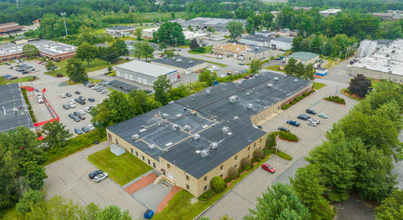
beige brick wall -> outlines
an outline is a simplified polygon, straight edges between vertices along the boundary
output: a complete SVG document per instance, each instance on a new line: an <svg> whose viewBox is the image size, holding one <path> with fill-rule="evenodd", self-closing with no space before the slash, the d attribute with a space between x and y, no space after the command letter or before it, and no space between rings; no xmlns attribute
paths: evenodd
<svg viewBox="0 0 403 220"><path fill-rule="evenodd" d="M351 76L355 76L358 74L362 74L367 77L377 79L384 79L392 81L398 83L403 83L403 76L389 73L382 72L374 70L365 69L363 68L351 67L350 74Z"/></svg>

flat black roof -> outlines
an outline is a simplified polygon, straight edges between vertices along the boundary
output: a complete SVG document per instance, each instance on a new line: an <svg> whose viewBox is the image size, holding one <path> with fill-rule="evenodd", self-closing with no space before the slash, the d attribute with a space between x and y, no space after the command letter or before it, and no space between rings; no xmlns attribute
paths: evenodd
<svg viewBox="0 0 403 220"><path fill-rule="evenodd" d="M267 47L260 46L258 47L252 47L252 48L247 50L246 52L249 53L259 53L271 50L271 48Z"/></svg>
<svg viewBox="0 0 403 220"><path fill-rule="evenodd" d="M251 143L264 136L265 132L258 129L252 124L250 117L262 111L311 84L311 82L299 79L295 82L295 78L285 76L271 72L266 73L235 83L227 82L206 89L198 93L194 94L152 111L109 127L108 129L155 159L159 161L160 156L181 169L198 179L237 153ZM208 149L213 142L218 144L217 149L210 149L208 155L203 157L197 151ZM191 138L195 134L199 134L201 139L195 141ZM237 102L231 103L229 99L237 95ZM133 141L132 136L136 134L140 135L140 139ZM228 127L230 133L223 133L223 127ZM175 131L174 125L179 125L180 129ZM164 119L162 114L167 114L168 118ZM190 127L189 131L185 130L186 125ZM198 113L196 115L192 114L192 110ZM150 149L151 144L154 148Z"/></svg>
<svg viewBox="0 0 403 220"><path fill-rule="evenodd" d="M130 92L133 90L139 89L139 87L134 86L124 82L117 80L114 80L106 82L107 85L111 85L113 86L124 90Z"/></svg>
<svg viewBox="0 0 403 220"><path fill-rule="evenodd" d="M9 130L15 129L17 127L22 126L30 128L34 128L33 123L31 118L21 91L17 82L12 84L0 85L0 132L5 132Z"/></svg>
<svg viewBox="0 0 403 220"><path fill-rule="evenodd" d="M171 58L167 57L164 57L157 59L152 60L152 63L158 63L175 67L186 69L202 64L207 62L206 61L198 60L185 57L181 56L175 56ZM183 60L179 62L176 60L180 59Z"/></svg>

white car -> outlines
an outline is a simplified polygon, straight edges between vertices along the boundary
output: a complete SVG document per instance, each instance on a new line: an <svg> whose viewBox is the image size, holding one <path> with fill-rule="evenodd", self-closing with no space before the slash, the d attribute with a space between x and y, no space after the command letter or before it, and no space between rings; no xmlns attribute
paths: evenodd
<svg viewBox="0 0 403 220"><path fill-rule="evenodd" d="M211 68L214 70L218 71L220 69L216 66L212 66Z"/></svg>
<svg viewBox="0 0 403 220"><path fill-rule="evenodd" d="M86 114L85 110L80 110L79 112L81 115L85 115Z"/></svg>
<svg viewBox="0 0 403 220"><path fill-rule="evenodd" d="M95 90L99 88L99 86L97 85L91 88L93 89L91 90Z"/></svg>
<svg viewBox="0 0 403 220"><path fill-rule="evenodd" d="M308 121L308 125L316 127L317 125L314 121L310 120Z"/></svg>
<svg viewBox="0 0 403 220"><path fill-rule="evenodd" d="M90 111L91 111L89 107L87 107L83 110L86 112L90 113Z"/></svg>
<svg viewBox="0 0 403 220"><path fill-rule="evenodd" d="M70 108L75 108L75 105L72 103L69 104Z"/></svg>
<svg viewBox="0 0 403 220"><path fill-rule="evenodd" d="M69 104L75 104L75 100L71 100L70 99Z"/></svg>
<svg viewBox="0 0 403 220"><path fill-rule="evenodd" d="M103 173L101 174L100 174L95 177L94 176L94 181L98 183L99 182L107 178L108 176L108 174L107 173Z"/></svg>
<svg viewBox="0 0 403 220"><path fill-rule="evenodd" d="M315 122L318 126L320 124L320 120L315 118L309 120Z"/></svg>
<svg viewBox="0 0 403 220"><path fill-rule="evenodd" d="M66 98L66 95L65 94L61 94L60 97L62 98Z"/></svg>
<svg viewBox="0 0 403 220"><path fill-rule="evenodd" d="M92 124L88 124L90 125L87 125L87 128L91 131L95 129L93 125Z"/></svg>

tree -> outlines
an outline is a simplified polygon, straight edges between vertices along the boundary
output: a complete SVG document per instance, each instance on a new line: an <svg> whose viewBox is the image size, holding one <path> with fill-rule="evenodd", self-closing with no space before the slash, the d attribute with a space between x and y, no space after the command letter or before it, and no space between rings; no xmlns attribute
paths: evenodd
<svg viewBox="0 0 403 220"><path fill-rule="evenodd" d="M45 196L41 191L29 189L26 193L24 193L23 197L18 200L20 201L16 204L16 208L17 212L21 214L25 214L31 211L31 208L34 207L45 199Z"/></svg>
<svg viewBox="0 0 403 220"><path fill-rule="evenodd" d="M197 44L197 39L192 39L192 42L191 40L189 48L192 50L196 50L199 46L198 42Z"/></svg>
<svg viewBox="0 0 403 220"><path fill-rule="evenodd" d="M369 91L371 91L372 82L363 75L361 74L357 74L351 81L349 86L348 89L349 92L358 94L360 97L365 98Z"/></svg>
<svg viewBox="0 0 403 220"><path fill-rule="evenodd" d="M174 49L165 49L163 53L161 53L167 57L173 57L174 55Z"/></svg>
<svg viewBox="0 0 403 220"><path fill-rule="evenodd" d="M89 81L88 80L88 74L87 74L85 69L82 65L82 63L79 59L75 58L70 58L72 59L69 59L67 64L66 67L66 73L68 76L70 81L77 82Z"/></svg>
<svg viewBox="0 0 403 220"><path fill-rule="evenodd" d="M333 212L329 205L329 202L323 196L326 189L322 184L321 177L320 179L321 174L317 166L310 163L307 167L301 167L296 171L295 178L290 177L290 183L296 193L302 204L304 204L309 210L311 214L311 219L315 220L326 219L331 219L333 216Z"/></svg>
<svg viewBox="0 0 403 220"><path fill-rule="evenodd" d="M68 139L74 135L66 129L66 125L64 125L60 122L56 120L54 122L48 123L42 126L42 132L45 136L44 140L43 138L43 143L46 143L47 147L51 147L55 146L62 147L66 145Z"/></svg>
<svg viewBox="0 0 403 220"><path fill-rule="evenodd" d="M211 184L211 187L215 193L218 193L216 194L223 192L225 188L225 183L223 179L219 176L215 176L217 177L213 177L210 184Z"/></svg>
<svg viewBox="0 0 403 220"><path fill-rule="evenodd" d="M48 71L52 72L53 70L54 64L52 60L48 60L46 66L45 66Z"/></svg>
<svg viewBox="0 0 403 220"><path fill-rule="evenodd" d="M114 45L109 47L108 46L105 50L105 52L102 56L102 60L103 59L109 62L109 63L113 63L113 62L117 61L120 55L120 53L119 49L115 46Z"/></svg>
<svg viewBox="0 0 403 220"><path fill-rule="evenodd" d="M76 49L76 54L75 56L82 61L86 61L89 67L89 63L94 60L97 56L98 52L98 48L96 46L88 44L89 43L85 43L81 45Z"/></svg>
<svg viewBox="0 0 403 220"><path fill-rule="evenodd" d="M255 74L259 73L262 69L262 61L259 59L253 59L251 62L249 70L250 73Z"/></svg>
<svg viewBox="0 0 403 220"><path fill-rule="evenodd" d="M314 78L315 70L313 64L309 64L305 66L304 75L303 74L303 79L308 80L313 80Z"/></svg>
<svg viewBox="0 0 403 220"><path fill-rule="evenodd" d="M385 199L382 203L381 206L375 209L376 217L376 219L383 220L396 220L403 219L403 190L399 190L395 189L390 197Z"/></svg>
<svg viewBox="0 0 403 220"><path fill-rule="evenodd" d="M7 84L7 80L2 76L0 78L0 85L4 85Z"/></svg>
<svg viewBox="0 0 403 220"><path fill-rule="evenodd" d="M39 51L39 50L35 45L29 44L25 44L27 45L24 45L22 49L24 56L28 57L29 58L33 57L34 56L38 55Z"/></svg>
<svg viewBox="0 0 403 220"><path fill-rule="evenodd" d="M160 42L164 42L171 45L176 44L182 45L185 41L185 37L184 36L182 27L179 23L175 22L174 23L170 22L166 22L161 25L156 33L156 39Z"/></svg>
<svg viewBox="0 0 403 220"><path fill-rule="evenodd" d="M113 69L111 65L108 65L108 69L107 67L108 73L109 73L113 71Z"/></svg>
<svg viewBox="0 0 403 220"><path fill-rule="evenodd" d="M292 49L290 49L294 52L298 52L302 50L302 45L303 37L301 36L296 36L298 37L294 37L292 44Z"/></svg>
<svg viewBox="0 0 403 220"><path fill-rule="evenodd" d="M138 59L139 61L142 55L142 44L143 46L142 42L136 42L134 45L133 54L134 57L138 57Z"/></svg>
<svg viewBox="0 0 403 220"><path fill-rule="evenodd" d="M243 32L243 24L241 22L237 21L230 21L227 25L226 27L230 33L230 39L234 40L234 42L237 37L240 37Z"/></svg>
<svg viewBox="0 0 403 220"><path fill-rule="evenodd" d="M234 179L238 178L239 174L237 169L234 167L232 166L230 167L228 173L229 171L229 176L233 179Z"/></svg>
<svg viewBox="0 0 403 220"><path fill-rule="evenodd" d="M170 12L171 18L173 21L176 17L175 11L172 11Z"/></svg>
<svg viewBox="0 0 403 220"><path fill-rule="evenodd" d="M291 57L288 61L288 62L284 69L287 76L291 76L291 77L295 76L297 61L296 59L292 58Z"/></svg>
<svg viewBox="0 0 403 220"><path fill-rule="evenodd" d="M245 169L246 168L250 166L251 160L250 162L249 158L245 158L247 157L241 159L241 167Z"/></svg>
<svg viewBox="0 0 403 220"><path fill-rule="evenodd" d="M117 39L113 44L112 46L115 46L117 48L119 56L123 55L127 55L128 53L127 45L126 44L123 40Z"/></svg>
<svg viewBox="0 0 403 220"><path fill-rule="evenodd" d="M96 220L132 220L132 218L129 214L129 211L127 210L122 213L120 207L119 207L115 205L110 205L101 210L97 215L97 216Z"/></svg>
<svg viewBox="0 0 403 220"><path fill-rule="evenodd" d="M40 190L44 184L44 180L48 177L43 166L38 165L36 162L30 161L29 162L25 162L23 165L22 172L24 179L22 180L23 184L34 190Z"/></svg>
<svg viewBox="0 0 403 220"><path fill-rule="evenodd" d="M206 30L208 31L206 32L214 33L215 31L215 30L212 26L208 26Z"/></svg>
<svg viewBox="0 0 403 220"><path fill-rule="evenodd" d="M206 71L201 72L198 77L199 81L202 82L206 82L210 79L208 78L211 78L210 71L206 70Z"/></svg>
<svg viewBox="0 0 403 220"><path fill-rule="evenodd" d="M149 111L153 110L162 106L159 102L154 101L151 97L146 91L142 90L133 90L133 91L129 93L129 99L128 97L129 106L131 107L133 116L140 115Z"/></svg>
<svg viewBox="0 0 403 220"><path fill-rule="evenodd" d="M142 42L141 49L141 55L146 58L146 62L147 62L147 58L154 58L153 54L154 50L152 46L151 47L150 43L146 42Z"/></svg>
<svg viewBox="0 0 403 220"><path fill-rule="evenodd" d="M168 91L172 88L172 84L170 83L170 79L167 78L167 75L160 75L162 76L158 76L157 80L153 83L153 88L155 92L155 100L163 105L164 105L168 104L169 100Z"/></svg>
<svg viewBox="0 0 403 220"><path fill-rule="evenodd" d="M136 28L134 33L134 37L135 35L137 39L139 42L142 38L142 33L143 29L141 28Z"/></svg>
<svg viewBox="0 0 403 220"><path fill-rule="evenodd" d="M165 42L161 42L160 44L160 48L163 49L167 48L167 46Z"/></svg>
<svg viewBox="0 0 403 220"><path fill-rule="evenodd" d="M260 220L271 219L275 220L280 219L290 219L301 220L310 219L311 216L309 212L308 208L301 204L300 200L291 186L278 182L272 185L272 190L269 185L267 192L263 193L262 197L257 198L256 211L249 208L250 214L249 216L244 216L244 220Z"/></svg>
<svg viewBox="0 0 403 220"><path fill-rule="evenodd" d="M218 72L214 71L211 76L211 79L214 81L218 78L217 73Z"/></svg>
<svg viewBox="0 0 403 220"><path fill-rule="evenodd" d="M19 170L19 166L18 161L13 159L11 150L7 150L3 148L0 148L0 209L6 209L12 207L18 197L18 192L16 191L17 185L17 180L19 176L18 174Z"/></svg>

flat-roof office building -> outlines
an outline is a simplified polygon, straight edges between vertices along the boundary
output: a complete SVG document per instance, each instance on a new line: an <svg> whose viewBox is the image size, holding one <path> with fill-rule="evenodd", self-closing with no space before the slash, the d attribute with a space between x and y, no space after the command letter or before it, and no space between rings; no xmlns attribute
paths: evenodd
<svg viewBox="0 0 403 220"><path fill-rule="evenodd" d="M157 59L152 60L151 63L154 64L167 67L169 68L176 69L179 74L189 74L195 72L197 72L203 69L208 67L207 62L205 61L198 60L180 56L176 56L171 58L167 57L164 57Z"/></svg>
<svg viewBox="0 0 403 220"><path fill-rule="evenodd" d="M252 159L254 150L265 148L267 133L257 128L256 124L263 121L297 96L312 89L312 82L293 78L271 72L267 72L238 83L222 83L159 108L123 122L111 126L106 129L108 140L123 147L128 151L162 174L160 178L174 185L184 188L194 195L199 196L209 189L211 179L216 176L226 178L230 167L240 168L240 161L244 158Z"/></svg>

